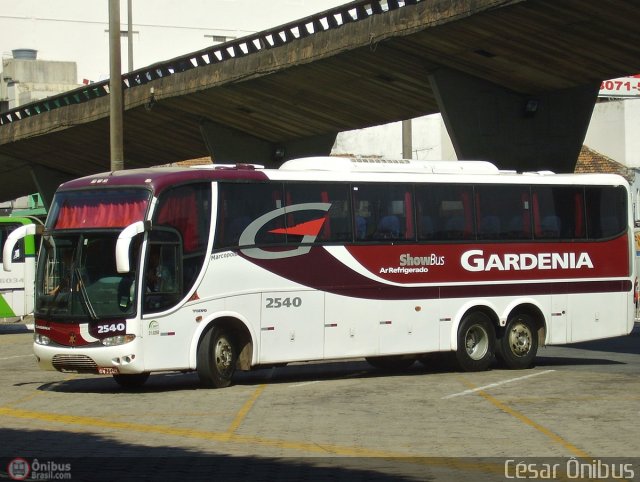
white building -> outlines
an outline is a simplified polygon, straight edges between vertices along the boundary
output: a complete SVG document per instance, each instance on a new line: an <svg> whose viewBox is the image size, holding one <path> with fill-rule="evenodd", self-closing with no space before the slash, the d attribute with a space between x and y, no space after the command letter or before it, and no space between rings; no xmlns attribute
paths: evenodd
<svg viewBox="0 0 640 482"><path fill-rule="evenodd" d="M0 80L0 112L12 109L16 107L67 91L78 87L76 62L66 61L59 61L37 60L37 50L29 49L13 49L11 58L2 58L2 74Z"/></svg>
<svg viewBox="0 0 640 482"><path fill-rule="evenodd" d="M586 137L585 144L591 148L631 168L640 168L640 98L634 98L600 102L596 104Z"/></svg>

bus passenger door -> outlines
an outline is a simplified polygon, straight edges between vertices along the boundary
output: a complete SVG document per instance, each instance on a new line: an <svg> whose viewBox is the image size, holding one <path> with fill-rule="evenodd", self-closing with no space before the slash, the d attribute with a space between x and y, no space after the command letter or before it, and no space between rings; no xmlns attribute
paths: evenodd
<svg viewBox="0 0 640 482"><path fill-rule="evenodd" d="M275 363L299 360L315 360L323 358L324 333L324 293L311 291L267 292L262 294L260 345L259 357L260 363Z"/></svg>

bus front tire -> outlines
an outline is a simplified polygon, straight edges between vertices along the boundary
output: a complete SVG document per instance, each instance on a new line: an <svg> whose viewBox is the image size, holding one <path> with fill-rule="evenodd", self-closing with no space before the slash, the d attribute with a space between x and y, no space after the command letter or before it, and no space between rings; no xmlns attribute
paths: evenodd
<svg viewBox="0 0 640 482"><path fill-rule="evenodd" d="M124 388L130 389L134 388L138 388L145 384L145 383L149 377L150 373L146 372L145 373L133 374L117 374L113 375L113 379L115 380L117 384Z"/></svg>
<svg viewBox="0 0 640 482"><path fill-rule="evenodd" d="M519 314L509 319L505 328L503 336L498 340L497 353L498 358L510 369L525 369L530 367L536 357L538 346L538 339L536 327L533 319L530 315L524 314Z"/></svg>
<svg viewBox="0 0 640 482"><path fill-rule="evenodd" d="M237 346L230 332L222 327L214 327L205 334L198 348L197 357L197 372L201 383L205 386L213 388L224 388L230 385L235 371L238 354Z"/></svg>
<svg viewBox="0 0 640 482"><path fill-rule="evenodd" d="M481 371L488 369L494 357L495 351L495 329L489 317L483 313L479 312L467 314L461 321L458 332L458 347L455 353L456 362L461 370L466 372Z"/></svg>

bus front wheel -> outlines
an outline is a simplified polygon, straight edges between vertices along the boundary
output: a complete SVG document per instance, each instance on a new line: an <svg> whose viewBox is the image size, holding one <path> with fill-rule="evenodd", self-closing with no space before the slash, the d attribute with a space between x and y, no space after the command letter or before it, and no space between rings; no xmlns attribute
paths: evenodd
<svg viewBox="0 0 640 482"><path fill-rule="evenodd" d="M237 346L230 331L222 327L214 327L205 334L198 348L197 357L197 372L201 382L207 387L218 388L223 388L230 385L235 371L238 354Z"/></svg>
<svg viewBox="0 0 640 482"><path fill-rule="evenodd" d="M538 345L538 340L537 333L533 319L530 315L524 314L520 314L511 318L506 325L504 335L499 339L497 355L509 369L524 369L530 367L537 353Z"/></svg>
<svg viewBox="0 0 640 482"><path fill-rule="evenodd" d="M484 313L476 312L466 315L461 321L458 332L458 347L455 353L457 363L461 370L469 372L487 370L492 361L495 351L495 331L492 322Z"/></svg>

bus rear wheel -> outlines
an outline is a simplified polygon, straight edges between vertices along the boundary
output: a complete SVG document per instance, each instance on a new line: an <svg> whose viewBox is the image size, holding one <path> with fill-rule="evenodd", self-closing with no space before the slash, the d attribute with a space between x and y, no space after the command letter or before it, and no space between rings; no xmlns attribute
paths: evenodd
<svg viewBox="0 0 640 482"><path fill-rule="evenodd" d="M509 319L505 328L504 335L499 339L497 355L500 359L508 368L515 369L524 369L530 367L537 354L538 344L537 332L533 318L529 315L525 314L519 314Z"/></svg>
<svg viewBox="0 0 640 482"><path fill-rule="evenodd" d="M119 374L113 375L113 379L115 380L117 384L124 388L130 389L134 388L138 388L145 384L145 383L149 377L150 373L146 372L147 373L131 374Z"/></svg>
<svg viewBox="0 0 640 482"><path fill-rule="evenodd" d="M230 331L222 327L214 327L205 334L198 348L197 357L197 373L202 384L208 387L217 388L221 388L228 387L231 383L235 371L238 354L238 349L234 339Z"/></svg>
<svg viewBox="0 0 640 482"><path fill-rule="evenodd" d="M488 316L480 312L475 312L466 315L461 321L458 332L458 347L455 353L455 357L460 370L469 372L486 370L493 360L495 349L495 331L492 323Z"/></svg>

